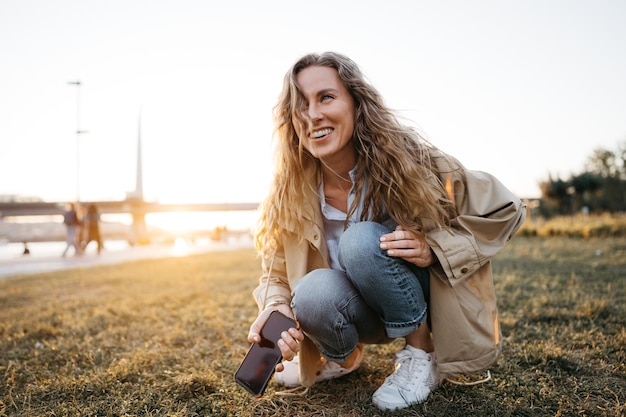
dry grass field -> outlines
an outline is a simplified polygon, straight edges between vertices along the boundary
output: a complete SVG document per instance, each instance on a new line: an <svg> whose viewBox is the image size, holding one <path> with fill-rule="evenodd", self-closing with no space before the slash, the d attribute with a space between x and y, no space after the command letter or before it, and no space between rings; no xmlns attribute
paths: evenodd
<svg viewBox="0 0 626 417"><path fill-rule="evenodd" d="M619 416L626 415L626 238L591 239L518 237L494 260L502 330L504 336L503 357L491 369L493 380L477 386L458 386L445 382L425 403L394 413L381 413L371 403L371 395L393 367L393 353L401 346L401 340L386 346L367 346L365 363L358 371L342 379L316 384L306 397L287 398L275 396L276 387L271 385L263 399L254 399L234 383L232 375L248 348L245 336L257 310L250 295L259 274L258 260L251 249L148 261L0 279L0 416L475 416Z"/></svg>

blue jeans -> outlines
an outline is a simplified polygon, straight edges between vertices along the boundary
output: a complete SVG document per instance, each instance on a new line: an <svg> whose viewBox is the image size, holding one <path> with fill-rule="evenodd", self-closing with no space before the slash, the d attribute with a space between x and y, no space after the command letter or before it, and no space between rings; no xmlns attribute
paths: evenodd
<svg viewBox="0 0 626 417"><path fill-rule="evenodd" d="M380 247L380 236L392 231L382 225L372 222L360 222L350 226L344 233L339 243L339 261L345 272L332 269L316 269L305 275L293 289L291 305L304 333L316 344L323 356L332 361L341 362L351 354L358 342L369 343L384 343L391 339L405 336L416 330L418 326L426 321L428 293L428 271L398 258L390 257Z"/></svg>
<svg viewBox="0 0 626 417"><path fill-rule="evenodd" d="M79 230L78 226L74 225L66 225L66 246L61 256L66 256L66 255L71 246L74 248L75 254L79 254L80 250L78 243L79 235L78 237Z"/></svg>

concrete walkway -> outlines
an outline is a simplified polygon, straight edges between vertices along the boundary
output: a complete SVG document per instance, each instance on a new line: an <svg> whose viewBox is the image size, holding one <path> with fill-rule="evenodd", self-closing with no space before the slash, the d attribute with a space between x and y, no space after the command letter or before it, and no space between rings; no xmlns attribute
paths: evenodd
<svg viewBox="0 0 626 417"><path fill-rule="evenodd" d="M0 260L0 278L68 269L73 268L86 268L99 265L114 264L143 259L152 259L183 256L214 251L221 251L252 247L252 241L247 239L224 242L212 242L200 245L184 244L165 245L165 244L131 247L121 250L105 250L99 255L89 252L81 256L70 256L66 257L54 256L39 257L23 256L14 259Z"/></svg>

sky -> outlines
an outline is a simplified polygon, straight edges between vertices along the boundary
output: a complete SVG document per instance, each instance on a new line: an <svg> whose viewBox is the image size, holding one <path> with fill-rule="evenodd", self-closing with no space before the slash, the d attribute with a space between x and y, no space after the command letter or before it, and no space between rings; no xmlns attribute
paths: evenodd
<svg viewBox="0 0 626 417"><path fill-rule="evenodd" d="M492 173L520 197L539 197L538 182L582 172L589 156L598 148L614 150L626 140L626 4L623 0L374 1L370 0L267 1L155 0L0 0L0 194L34 195L48 201L121 199L134 190L139 129L143 148L143 186L145 199L167 202L260 202L272 178L272 110L281 89L283 76L296 60L308 52L336 51L351 57L405 122L418 128L433 144L462 161L467 168Z"/></svg>

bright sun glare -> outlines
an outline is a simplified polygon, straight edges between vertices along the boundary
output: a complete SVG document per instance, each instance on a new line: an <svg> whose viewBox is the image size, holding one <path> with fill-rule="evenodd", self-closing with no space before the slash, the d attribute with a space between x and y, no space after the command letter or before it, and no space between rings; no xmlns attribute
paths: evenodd
<svg viewBox="0 0 626 417"><path fill-rule="evenodd" d="M184 256L188 254L189 254L189 248L187 247L187 243L185 239L180 237L175 239L173 246L171 250L171 254L174 256Z"/></svg>
<svg viewBox="0 0 626 417"><path fill-rule="evenodd" d="M232 230L248 230L254 226L258 213L255 211L235 211L231 212L183 212L161 213L152 213L146 215L146 223L150 226L152 226L176 233L181 233L196 230L212 230L225 227Z"/></svg>

